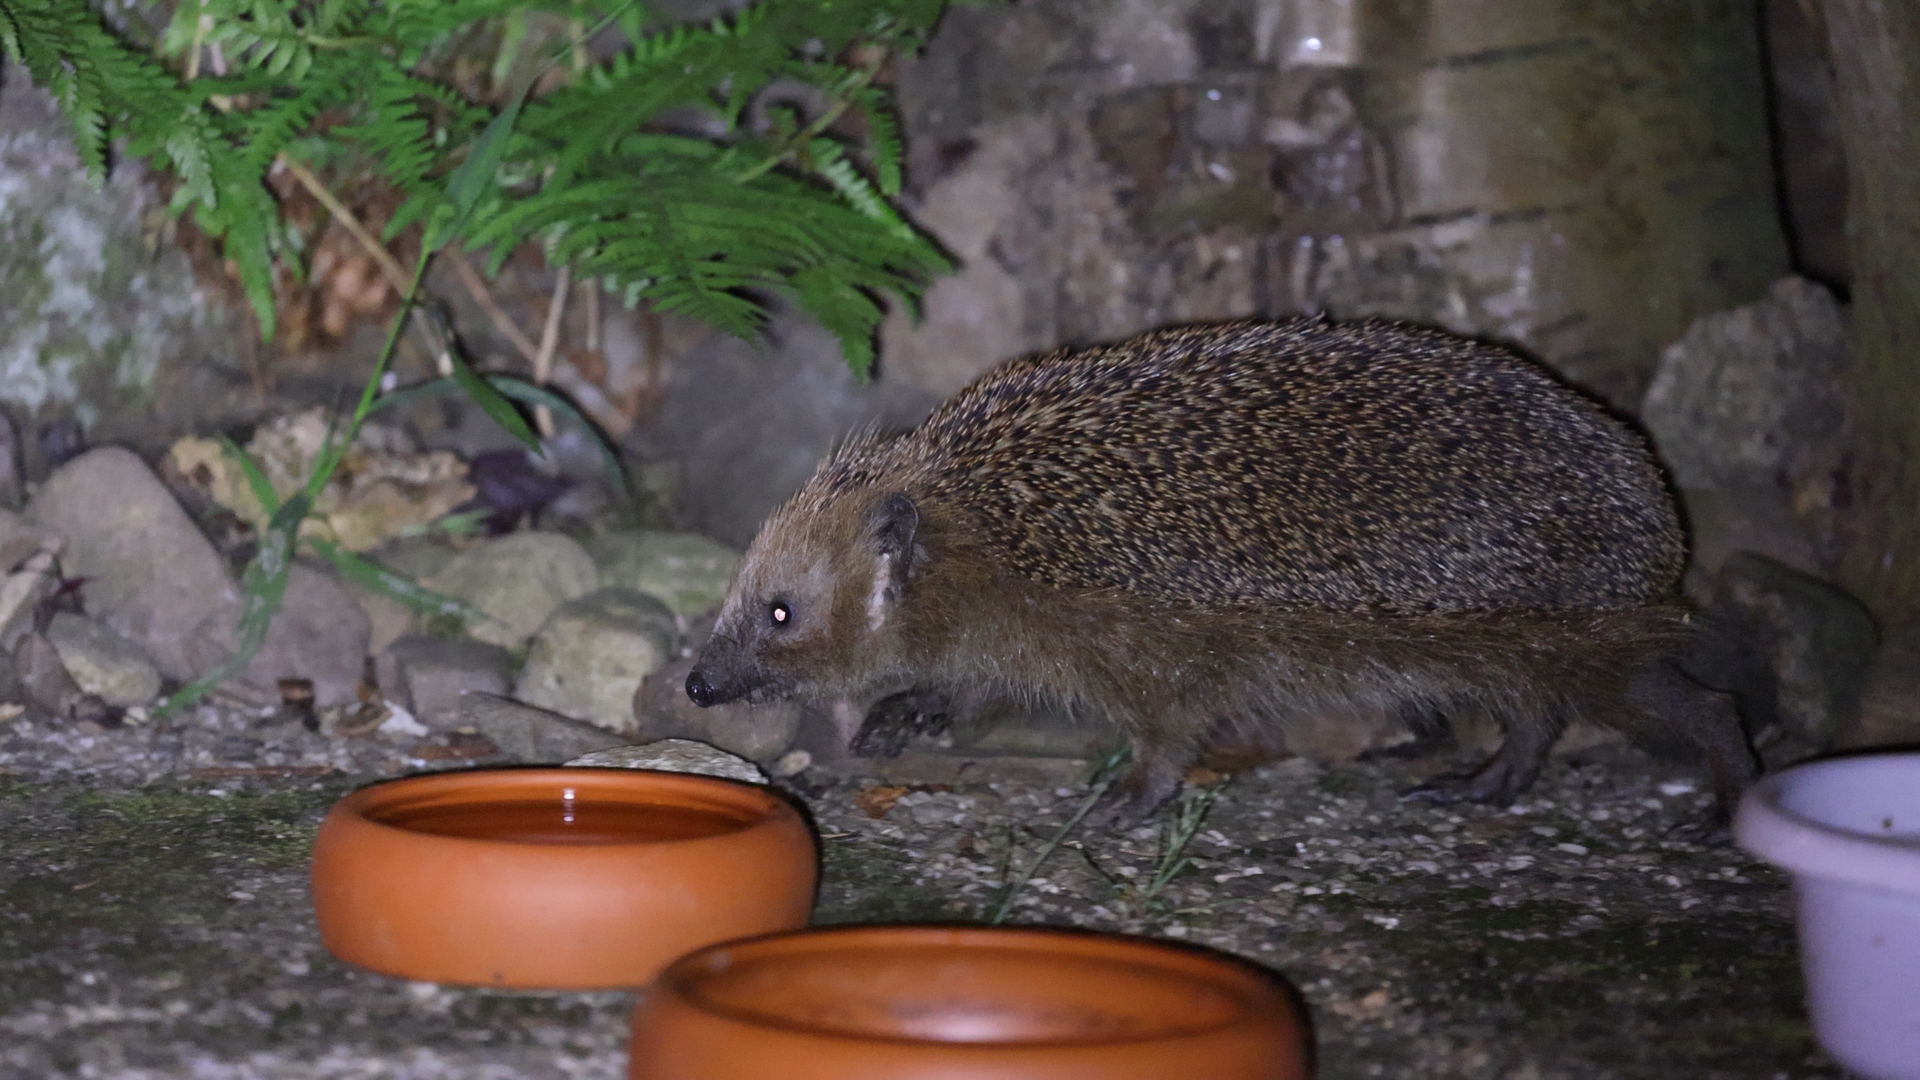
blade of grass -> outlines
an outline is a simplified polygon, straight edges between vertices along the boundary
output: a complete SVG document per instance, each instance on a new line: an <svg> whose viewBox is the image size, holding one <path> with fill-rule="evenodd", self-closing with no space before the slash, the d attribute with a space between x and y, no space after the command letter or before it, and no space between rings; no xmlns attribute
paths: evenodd
<svg viewBox="0 0 1920 1080"><path fill-rule="evenodd" d="M1148 905L1192 861L1187 851L1212 806L1224 790L1227 781L1216 786L1199 790L1182 798L1170 819L1163 825L1161 851L1153 873L1141 892L1140 899L1143 917Z"/></svg>
<svg viewBox="0 0 1920 1080"><path fill-rule="evenodd" d="M262 536L258 551L242 577L243 607L235 629L235 647L223 663L157 704L155 714L159 718L199 699L202 695L245 670L263 643L272 620L283 600L298 530L311 508L305 493L295 495L277 509Z"/></svg>
<svg viewBox="0 0 1920 1080"><path fill-rule="evenodd" d="M428 615L450 615L471 623L493 620L486 613L467 605L458 599L423 586L413 580L352 553L327 540L315 538L308 541L314 550L334 564L346 578L388 596Z"/></svg>
<svg viewBox="0 0 1920 1080"><path fill-rule="evenodd" d="M243 473L254 496L269 519L280 509L279 497L257 460L250 453L222 434L220 441L223 450Z"/></svg>
<svg viewBox="0 0 1920 1080"><path fill-rule="evenodd" d="M634 492L630 476L614 445L594 422L562 395L523 379L502 375L489 375L486 380L504 396L529 404L546 406L578 423L591 433L608 471L619 483L624 494L631 498Z"/></svg>
<svg viewBox="0 0 1920 1080"><path fill-rule="evenodd" d="M544 405L581 425L592 433L606 468L619 482L624 493L631 498L634 493L631 478L613 443L596 424L563 395L515 376L491 372L480 378L503 397L532 405ZM380 396L372 407L375 411L425 397L454 392L463 388L454 378L433 380L398 389Z"/></svg>
<svg viewBox="0 0 1920 1080"><path fill-rule="evenodd" d="M540 453L541 443L514 406L488 381L475 374L467 363L456 358L453 365L453 380L491 419L533 452Z"/></svg>
<svg viewBox="0 0 1920 1080"><path fill-rule="evenodd" d="M1096 780L1082 804L1070 819L1044 843L1038 854L1015 881L1009 881L1003 896L988 920L990 925L999 925L1007 916L1017 895L1035 875L1043 863L1075 829L1106 793L1117 777L1119 766L1126 758L1126 750L1111 754L1102 765ZM1012 858L1010 840L1009 865Z"/></svg>

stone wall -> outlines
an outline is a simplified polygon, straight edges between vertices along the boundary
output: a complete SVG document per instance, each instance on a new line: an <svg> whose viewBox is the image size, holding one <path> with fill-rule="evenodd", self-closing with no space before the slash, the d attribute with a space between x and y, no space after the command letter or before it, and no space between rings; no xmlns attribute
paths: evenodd
<svg viewBox="0 0 1920 1080"><path fill-rule="evenodd" d="M1564 0L1039 0L1014 6L955 7L923 57L901 67L900 90L911 147L914 212L962 261L961 274L934 287L921 329L898 318L885 335L887 373L945 392L994 361L1025 350L1108 339L1167 322L1309 311L1408 318L1518 343L1626 408L1638 401L1660 353L1698 315L1755 299L1789 265L1775 205L1755 11L1751 4L1702 0L1623 5Z"/></svg>
<svg viewBox="0 0 1920 1080"><path fill-rule="evenodd" d="M71 126L19 67L4 65L0 83L0 404L39 424L71 417L101 436L143 435L153 426L182 422L247 389L240 354L255 333L251 318L226 310L196 284L186 256L173 245L163 199L151 188L137 162L116 162L104 185L96 188L86 175L71 141Z"/></svg>

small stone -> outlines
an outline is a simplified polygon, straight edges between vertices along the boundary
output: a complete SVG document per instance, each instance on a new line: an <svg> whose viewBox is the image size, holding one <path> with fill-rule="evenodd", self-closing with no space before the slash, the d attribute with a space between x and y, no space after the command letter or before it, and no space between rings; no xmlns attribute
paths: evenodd
<svg viewBox="0 0 1920 1080"><path fill-rule="evenodd" d="M602 584L629 587L659 598L681 619L694 618L721 605L740 555L722 543L698 534L643 530L600 534L585 545L599 570Z"/></svg>
<svg viewBox="0 0 1920 1080"><path fill-rule="evenodd" d="M58 652L44 634L29 633L21 637L13 650L13 665L26 698L47 711L62 717L70 717L85 694L64 665Z"/></svg>
<svg viewBox="0 0 1920 1080"><path fill-rule="evenodd" d="M80 455L55 471L28 504L28 518L66 541L61 563L67 575L87 579L83 592L88 611L143 649L165 676L186 681L206 671L189 654L204 627L233 623L241 607L241 594L226 564L144 462L129 450L106 446Z"/></svg>
<svg viewBox="0 0 1920 1080"><path fill-rule="evenodd" d="M772 774L778 778L789 778L801 774L812 765L812 756L806 750L794 750L782 755L773 765Z"/></svg>
<svg viewBox="0 0 1920 1080"><path fill-rule="evenodd" d="M803 707L794 702L755 704L737 701L701 708L689 701L684 688L694 660L682 657L651 672L640 683L631 701L637 739L685 738L705 742L759 762L773 761L791 747L800 729Z"/></svg>
<svg viewBox="0 0 1920 1080"><path fill-rule="evenodd" d="M461 698L458 705L423 718L429 728L446 731L469 727L495 744L502 754L529 765L565 762L593 752L628 745L627 741L593 725L535 707L488 694L472 693Z"/></svg>
<svg viewBox="0 0 1920 1080"><path fill-rule="evenodd" d="M45 635L57 652L65 668L84 692L95 694L110 705L124 707L147 704L161 692L162 676L143 651L98 620L68 612L54 614Z"/></svg>
<svg viewBox="0 0 1920 1080"><path fill-rule="evenodd" d="M660 600L630 588L602 589L572 601L554 611L533 641L515 688L515 698L624 734L631 734L639 728L631 705L644 677L671 659L677 638L674 616Z"/></svg>
<svg viewBox="0 0 1920 1080"><path fill-rule="evenodd" d="M419 738L432 734L431 730L419 721L407 709L388 703L388 715L376 729L379 734L392 738Z"/></svg>
<svg viewBox="0 0 1920 1080"><path fill-rule="evenodd" d="M520 648L562 604L592 592L598 585L598 573L590 556L575 541L559 533L521 532L486 541L462 553L422 584L455 597L491 617L468 628L468 633L476 639L509 648Z"/></svg>
<svg viewBox="0 0 1920 1080"><path fill-rule="evenodd" d="M408 634L396 640L378 656L376 668L381 694L390 702L397 703L423 717L459 706L460 698L470 692L506 695L516 665L511 653L499 646L467 638L445 638L423 634Z"/></svg>
<svg viewBox="0 0 1920 1080"><path fill-rule="evenodd" d="M753 762L710 745L692 740L666 739L640 745L623 747L587 754L565 763L574 766L643 769L714 776L759 784L769 782L766 774Z"/></svg>

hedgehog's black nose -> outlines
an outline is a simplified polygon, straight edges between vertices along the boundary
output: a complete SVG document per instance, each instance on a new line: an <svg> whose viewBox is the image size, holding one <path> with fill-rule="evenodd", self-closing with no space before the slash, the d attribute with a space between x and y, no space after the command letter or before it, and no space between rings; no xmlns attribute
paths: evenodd
<svg viewBox="0 0 1920 1080"><path fill-rule="evenodd" d="M691 701L697 706L704 708L714 704L716 695L714 688L709 684L701 671L696 669L689 674L686 684L686 692Z"/></svg>

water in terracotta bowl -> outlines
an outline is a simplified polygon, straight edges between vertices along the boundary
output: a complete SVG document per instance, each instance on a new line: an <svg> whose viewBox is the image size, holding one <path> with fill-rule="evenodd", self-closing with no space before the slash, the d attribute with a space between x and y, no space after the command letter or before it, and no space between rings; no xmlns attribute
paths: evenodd
<svg viewBox="0 0 1920 1080"><path fill-rule="evenodd" d="M623 769L555 768L471 771L409 778L367 787L340 800L325 817L315 842L310 888L322 941L339 959L385 974L423 981L529 988L601 988L643 985L673 959L714 942L803 926L809 916L818 872L812 833L793 805L764 788L710 777Z"/></svg>
<svg viewBox="0 0 1920 1080"><path fill-rule="evenodd" d="M1033 929L855 927L782 934L710 947L670 965L636 1009L630 1055L630 1080L699 1080L777 1076L784 1080L1149 1080L1304 1080L1311 1075L1311 1034L1294 998L1276 976L1219 954L1135 938Z"/></svg>

